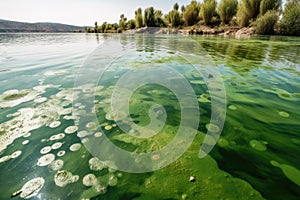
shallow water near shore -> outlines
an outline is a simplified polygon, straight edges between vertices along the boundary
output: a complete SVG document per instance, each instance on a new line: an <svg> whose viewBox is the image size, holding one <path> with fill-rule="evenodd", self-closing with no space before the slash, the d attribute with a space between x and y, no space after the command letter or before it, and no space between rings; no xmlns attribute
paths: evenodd
<svg viewBox="0 0 300 200"><path fill-rule="evenodd" d="M300 164L298 158L300 154L300 75L300 39L292 37L258 37L242 40L212 36L195 36L189 37L199 45L209 58L214 67L220 72L226 92L227 110L223 131L212 151L203 160L198 157L199 149L203 142L207 130L217 131L220 127L210 124L211 110L211 96L205 81L184 58L178 56L178 52L190 47L177 45L174 51L167 50L158 45L165 41L172 42L188 36L149 35L68 34L0 34L0 183L0 199L9 199L13 193L14 199L30 198L35 199L272 199L297 199L300 195ZM195 92L199 106L199 126L192 144L182 156L167 167L156 171L144 173L130 173L119 171L110 166L118 165L111 160L101 160L93 156L85 145L91 140L100 140L105 136L116 146L129 152L142 153L150 153L161 149L175 138L181 119L180 103L172 90L157 84L148 84L135 90L129 102L129 113L134 123L144 126L150 123L149 111L152 106L158 104L162 105L167 115L166 122L157 135L149 139L134 138L119 127L111 110L110 101L118 79L128 72L157 65L170 67L178 71L188 82ZM82 98L74 87L77 75L88 56L100 45L107 44L112 41L119 43L124 48L133 50L130 56L117 58L110 66L90 66L95 68L108 67L95 88L88 84L79 88L83 95L92 90L95 94L93 111L88 111L85 105L77 100ZM85 121L85 130L78 129L76 122L80 116L90 112L96 114L98 122ZM159 154L153 154L151 162L158 162L162 159ZM107 45L107 52L114 52L114 45ZM134 130L129 127L127 131L134 135ZM102 129L103 133L97 130L98 123ZM163 111L156 109L158 116ZM192 175L196 180L188 181ZM211 144L215 142L212 137Z"/></svg>

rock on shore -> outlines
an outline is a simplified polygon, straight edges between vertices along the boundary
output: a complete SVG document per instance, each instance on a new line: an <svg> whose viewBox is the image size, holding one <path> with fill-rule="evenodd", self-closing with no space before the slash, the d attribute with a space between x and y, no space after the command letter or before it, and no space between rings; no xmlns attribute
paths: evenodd
<svg viewBox="0 0 300 200"><path fill-rule="evenodd" d="M235 37L238 39L243 38L249 38L250 36L255 34L255 31L253 27L249 28L245 27L239 30L235 33Z"/></svg>
<svg viewBox="0 0 300 200"><path fill-rule="evenodd" d="M234 27L216 28L212 28L205 26L201 26L197 27L186 27L182 29L163 28L155 27L145 27L137 29L127 30L122 33L127 34L181 34L188 35L195 34L208 35L212 35L231 36L239 39L242 38L249 38L250 36L255 34L255 32L254 28L246 28L246 27L241 29Z"/></svg>
<svg viewBox="0 0 300 200"><path fill-rule="evenodd" d="M177 34L179 33L177 29L164 28L156 27L142 27L144 28L133 29L124 31L123 33L126 34Z"/></svg>

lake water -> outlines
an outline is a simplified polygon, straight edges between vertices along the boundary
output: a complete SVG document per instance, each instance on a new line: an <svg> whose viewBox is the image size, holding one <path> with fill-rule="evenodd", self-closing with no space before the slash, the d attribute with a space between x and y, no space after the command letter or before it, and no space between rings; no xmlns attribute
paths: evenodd
<svg viewBox="0 0 300 200"><path fill-rule="evenodd" d="M15 199L27 198L38 199L298 199L300 195L300 56L300 39L291 37L259 37L242 40L218 37L151 35L39 34L19 34L0 34L0 199L8 199L13 195ZM209 154L199 159L199 149ZM192 175L196 179L188 181ZM178 134L183 129L183 134Z"/></svg>

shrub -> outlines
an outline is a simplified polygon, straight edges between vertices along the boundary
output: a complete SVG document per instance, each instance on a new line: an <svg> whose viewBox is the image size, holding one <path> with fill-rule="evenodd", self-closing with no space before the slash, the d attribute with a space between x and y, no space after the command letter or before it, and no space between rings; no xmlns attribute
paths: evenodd
<svg viewBox="0 0 300 200"><path fill-rule="evenodd" d="M154 8L152 7L148 7L150 8L146 8L144 12L144 22L147 27L155 27L155 21Z"/></svg>
<svg viewBox="0 0 300 200"><path fill-rule="evenodd" d="M183 11L183 18L186 25L191 26L195 24L199 21L199 14L201 6L200 5L197 1L191 1L191 2L186 8L182 9Z"/></svg>
<svg viewBox="0 0 300 200"><path fill-rule="evenodd" d="M139 28L143 27L143 22L142 9L141 8L137 8L139 9L135 11L135 19L136 27Z"/></svg>
<svg viewBox="0 0 300 200"><path fill-rule="evenodd" d="M209 24L210 23L212 18L216 11L216 1L214 0L204 0L204 2L201 9L200 14L202 18L203 19L205 24Z"/></svg>
<svg viewBox="0 0 300 200"><path fill-rule="evenodd" d="M179 27L181 24L181 16L179 12L179 11L173 9L173 10L169 12L168 16L168 20L171 26L174 27Z"/></svg>
<svg viewBox="0 0 300 200"><path fill-rule="evenodd" d="M280 6L281 8L282 0L261 0L260 7L260 15L264 15L268 10L279 10Z"/></svg>
<svg viewBox="0 0 300 200"><path fill-rule="evenodd" d="M218 13L223 24L228 24L231 20L236 14L237 10L238 2L237 0L221 0L217 8L217 13Z"/></svg>
<svg viewBox="0 0 300 200"><path fill-rule="evenodd" d="M269 35L274 33L274 29L276 22L277 24L278 19L278 15L276 11L272 10L268 11L263 15L258 18L254 24L255 26L255 32L258 34L265 35Z"/></svg>
<svg viewBox="0 0 300 200"><path fill-rule="evenodd" d="M119 23L119 27L121 31L125 30L126 26L127 17L126 19L123 13L122 15L121 13Z"/></svg>
<svg viewBox="0 0 300 200"><path fill-rule="evenodd" d="M111 25L111 30L117 30L119 27L120 26L116 23L112 24Z"/></svg>
<svg viewBox="0 0 300 200"><path fill-rule="evenodd" d="M155 18L155 22L156 26L161 27L165 27L166 25L162 18L163 16L163 14L161 10L155 10L154 14Z"/></svg>
<svg viewBox="0 0 300 200"><path fill-rule="evenodd" d="M282 34L287 35L300 36L300 0L291 0L286 3L282 19L280 23L280 31Z"/></svg>
<svg viewBox="0 0 300 200"><path fill-rule="evenodd" d="M93 24L95 25L94 32L97 33L98 33L98 25L97 21Z"/></svg>
<svg viewBox="0 0 300 200"><path fill-rule="evenodd" d="M182 5L181 8L181 12L184 13L186 9L184 5Z"/></svg>
<svg viewBox="0 0 300 200"><path fill-rule="evenodd" d="M129 29L134 29L136 27L136 23L134 19L132 19L128 21L126 25L126 28Z"/></svg>
<svg viewBox="0 0 300 200"><path fill-rule="evenodd" d="M249 25L250 24L250 20L254 20L259 14L260 6L260 1L262 0L241 0L238 6L237 17L238 22L241 27L245 27Z"/></svg>
<svg viewBox="0 0 300 200"><path fill-rule="evenodd" d="M103 22L103 24L99 27L100 33L106 33L107 31L107 26L108 26L107 22Z"/></svg>
<svg viewBox="0 0 300 200"><path fill-rule="evenodd" d="M173 9L178 11L179 7L178 3L175 3L173 7Z"/></svg>

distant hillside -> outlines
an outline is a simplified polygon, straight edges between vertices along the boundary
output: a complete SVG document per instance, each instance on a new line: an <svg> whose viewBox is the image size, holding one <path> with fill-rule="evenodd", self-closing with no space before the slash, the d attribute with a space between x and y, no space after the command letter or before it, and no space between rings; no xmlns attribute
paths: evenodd
<svg viewBox="0 0 300 200"><path fill-rule="evenodd" d="M0 32L73 32L84 31L84 28L82 27L70 25L55 23L32 23L18 22L14 21L2 20L0 18Z"/></svg>

